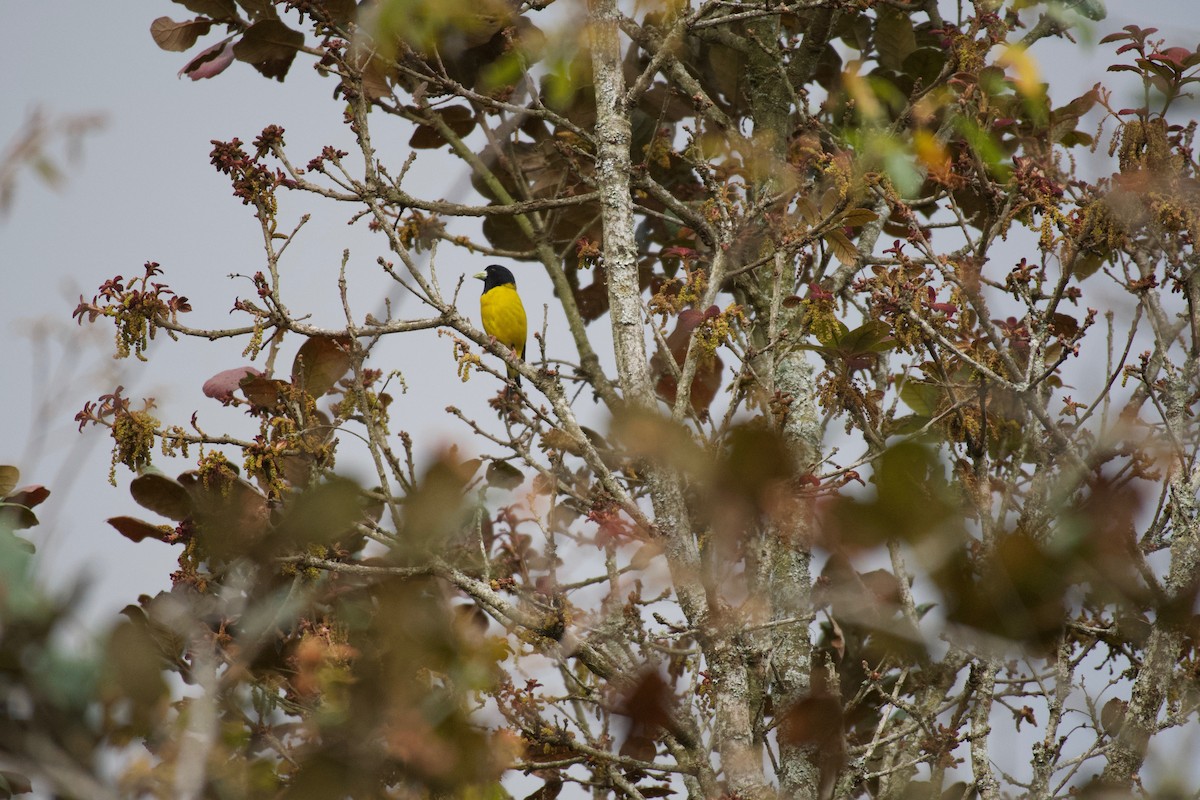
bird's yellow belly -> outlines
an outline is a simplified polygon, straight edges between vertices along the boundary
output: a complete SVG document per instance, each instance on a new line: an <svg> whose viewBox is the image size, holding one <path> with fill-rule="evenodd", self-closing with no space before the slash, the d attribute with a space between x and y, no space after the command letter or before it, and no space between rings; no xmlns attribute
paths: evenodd
<svg viewBox="0 0 1200 800"><path fill-rule="evenodd" d="M527 321L525 312L515 289L502 285L489 291L481 297L481 315L484 329L498 341L510 347L519 356L523 357L527 328Z"/></svg>

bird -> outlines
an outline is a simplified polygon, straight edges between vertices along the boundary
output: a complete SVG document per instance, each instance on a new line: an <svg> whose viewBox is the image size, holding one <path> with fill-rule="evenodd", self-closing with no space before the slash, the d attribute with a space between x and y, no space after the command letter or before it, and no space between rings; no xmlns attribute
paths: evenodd
<svg viewBox="0 0 1200 800"><path fill-rule="evenodd" d="M517 359L523 361L527 336L527 319L523 304L517 290L514 276L506 267L493 264L473 276L485 282L481 298L481 315L484 331L496 340L512 349ZM515 368L509 364L506 375L519 387L521 383L520 376Z"/></svg>

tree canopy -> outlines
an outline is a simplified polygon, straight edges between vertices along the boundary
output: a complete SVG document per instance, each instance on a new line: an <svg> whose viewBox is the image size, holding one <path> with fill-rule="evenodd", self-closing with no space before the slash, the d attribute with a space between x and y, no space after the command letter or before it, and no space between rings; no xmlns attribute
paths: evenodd
<svg viewBox="0 0 1200 800"><path fill-rule="evenodd" d="M230 369L194 379L210 400L243 413L219 432L115 388L82 406L79 429L112 436L112 481L130 474L131 514L107 520L120 535L180 552L170 591L132 601L95 656L65 659L55 634L65 609L30 583L27 551L43 487L18 490L15 469L0 468L7 590L0 596L1 680L10 702L0 740L10 794L33 775L65 797L265 797L964 798L1180 795L1197 777L1170 759L1197 724L1200 641L1200 429L1192 419L1200 394L1200 196L1189 90L1200 78L1200 55L1153 28L1127 25L1098 44L1141 93L1132 108L1099 82L1081 97L1058 97L1038 54L1066 52L1105 15L1098 0L818 0L620 4L613 0L179 0L149 27L159 48L189 54L180 74L194 80L285 79L314 67L338 102L346 136L315 153L293 152L278 125L212 144L211 161L262 229L251 295L232 296L232 328L192 323L228 310L192 308L184 277L155 262L108 279L74 311L81 324L114 325L116 354L155 364L183 337L228 350ZM436 330L421 358L455 361L466 392L493 394L486 418L449 406L465 444L449 449L423 435L426 423L389 414L396 391L421 392L421 363L393 372L376 350ZM554 289L556 322L532 325L524 362L479 327L476 287L457 283L462 264L498 263ZM345 252L338 280L343 320L318 326L306 284L282 267L309 221L287 209L312 207L371 230L376 253ZM346 265L366 260L411 298L407 313L354 307ZM410 179L416 162L468 170L474 196L456 201ZM349 441L367 453L368 481L346 477Z"/></svg>

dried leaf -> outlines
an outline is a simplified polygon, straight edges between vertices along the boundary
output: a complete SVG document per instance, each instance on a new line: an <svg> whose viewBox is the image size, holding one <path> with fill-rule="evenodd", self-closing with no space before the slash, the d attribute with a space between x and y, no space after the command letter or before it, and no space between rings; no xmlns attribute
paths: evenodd
<svg viewBox="0 0 1200 800"><path fill-rule="evenodd" d="M175 52L181 52L190 49L196 42L199 37L205 35L211 30L212 21L204 18L182 22L177 22L168 17L164 16L154 20L150 27L152 37L157 45L162 49Z"/></svg>
<svg viewBox="0 0 1200 800"><path fill-rule="evenodd" d="M164 542L166 536L174 530L169 526L156 526L136 518L125 516L108 518L107 522L128 539L136 543L148 538Z"/></svg>
<svg viewBox="0 0 1200 800"><path fill-rule="evenodd" d="M349 369L351 364L350 343L347 337L312 336L302 345L295 358L292 369L292 383L315 398L320 397L330 390Z"/></svg>
<svg viewBox="0 0 1200 800"><path fill-rule="evenodd" d="M496 488L507 490L512 490L520 486L524 481L524 475L519 469L504 461L491 461L487 469L486 478L489 485Z"/></svg>
<svg viewBox="0 0 1200 800"><path fill-rule="evenodd" d="M458 105L453 105L438 109L431 109L426 113L439 116L444 123L459 137L464 137L472 131L476 124L476 118L473 110L466 106ZM436 149L449 143L434 126L426 125L419 125L414 132L409 142L410 146L417 149Z"/></svg>
<svg viewBox="0 0 1200 800"><path fill-rule="evenodd" d="M273 411L281 409L281 397L285 397L291 386L288 382L276 379L271 379L259 376L251 376L240 381L240 388L248 400L255 406Z"/></svg>
<svg viewBox="0 0 1200 800"><path fill-rule="evenodd" d="M180 523L193 513L193 505L191 496L181 483L158 472L146 472L133 480L130 485L130 492L135 502L147 509Z"/></svg>
<svg viewBox="0 0 1200 800"><path fill-rule="evenodd" d="M0 497L5 497L15 488L20 479L20 472L17 467L9 465L0 465Z"/></svg>
<svg viewBox="0 0 1200 800"><path fill-rule="evenodd" d="M237 16L237 8L232 0L173 0L178 4L195 13L204 15L216 21L231 19Z"/></svg>
<svg viewBox="0 0 1200 800"><path fill-rule="evenodd" d="M826 244L842 265L851 266L857 265L859 255L857 249L841 229L830 230L823 238Z"/></svg>
<svg viewBox="0 0 1200 800"><path fill-rule="evenodd" d="M878 220L878 214L872 210L867 208L851 208L844 212L838 220L841 225L847 227L859 227L873 221Z"/></svg>
<svg viewBox="0 0 1200 800"><path fill-rule="evenodd" d="M286 75L297 52L304 45L304 34L290 28L278 19L267 18L256 22L247 29L233 48L233 53L237 60L250 64L266 77L282 81Z"/></svg>

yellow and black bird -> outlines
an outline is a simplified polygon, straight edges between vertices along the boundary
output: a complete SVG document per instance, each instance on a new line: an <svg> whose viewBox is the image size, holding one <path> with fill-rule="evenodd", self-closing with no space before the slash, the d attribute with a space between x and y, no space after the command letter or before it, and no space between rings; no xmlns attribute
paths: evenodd
<svg viewBox="0 0 1200 800"><path fill-rule="evenodd" d="M473 276L485 282L481 300L481 314L484 331L514 351L519 360L523 360L527 335L527 318L521 299L517 292L514 275L506 268L498 265L489 265L485 271ZM507 370L507 375L518 387L521 383L519 373L510 365Z"/></svg>

